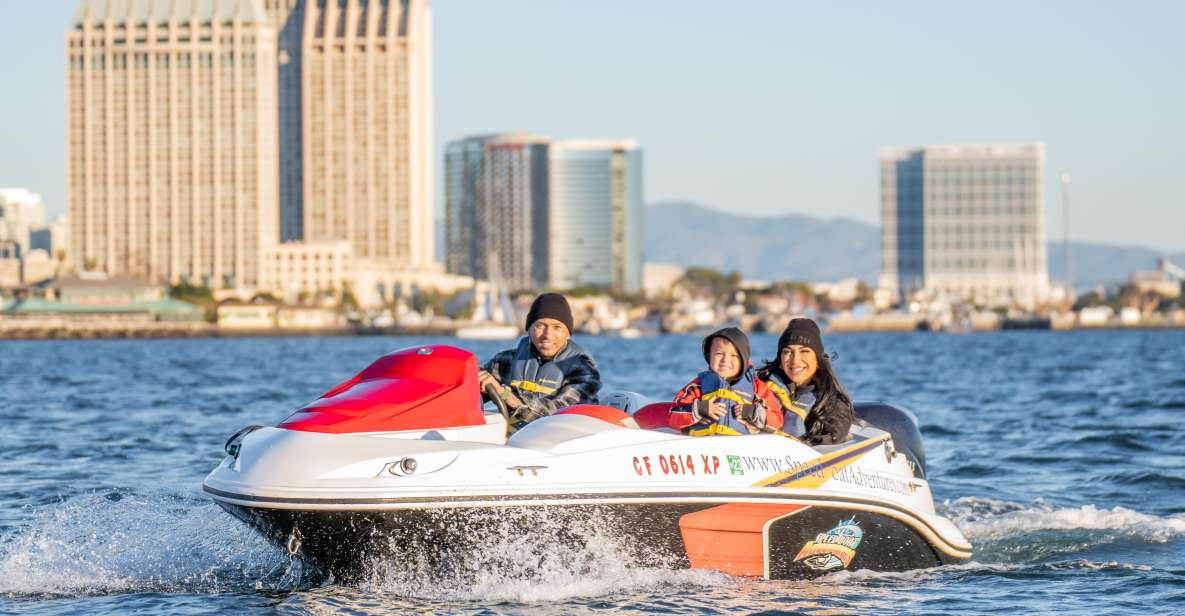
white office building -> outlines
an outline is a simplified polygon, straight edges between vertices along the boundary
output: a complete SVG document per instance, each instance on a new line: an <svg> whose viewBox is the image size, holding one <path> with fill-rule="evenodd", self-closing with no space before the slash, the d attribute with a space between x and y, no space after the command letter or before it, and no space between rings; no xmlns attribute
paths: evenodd
<svg viewBox="0 0 1185 616"><path fill-rule="evenodd" d="M30 233L45 226L45 207L41 196L23 188L0 188L0 241L12 241L18 249L20 256L30 251Z"/></svg>
<svg viewBox="0 0 1185 616"><path fill-rule="evenodd" d="M1047 266L1044 187L1045 152L1043 143L1008 145L958 145L915 148L884 148L881 153L882 271L880 287L894 290L901 299L968 301L981 305L1033 307L1048 298L1049 283Z"/></svg>

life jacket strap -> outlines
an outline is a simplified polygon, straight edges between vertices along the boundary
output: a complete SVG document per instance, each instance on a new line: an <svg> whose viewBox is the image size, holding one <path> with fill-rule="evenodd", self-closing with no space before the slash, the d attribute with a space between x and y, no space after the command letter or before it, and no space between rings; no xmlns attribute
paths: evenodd
<svg viewBox="0 0 1185 616"><path fill-rule="evenodd" d="M789 410L805 421L808 414L808 410L800 407L799 405L795 404L787 389L772 379L764 383L775 395L781 403L784 410Z"/></svg>
<svg viewBox="0 0 1185 616"><path fill-rule="evenodd" d="M732 390L724 389L719 389L715 391L701 395L701 399L708 401L719 399L725 399L740 404L748 404L753 401L747 398L739 393Z"/></svg>
<svg viewBox="0 0 1185 616"><path fill-rule="evenodd" d="M741 433L734 429L726 425L715 423L703 427L691 429L686 433L690 436L694 436L729 435L740 435Z"/></svg>
<svg viewBox="0 0 1185 616"><path fill-rule="evenodd" d="M515 380L510 383L510 386L524 391L546 395L554 394L557 390L531 381L521 380Z"/></svg>

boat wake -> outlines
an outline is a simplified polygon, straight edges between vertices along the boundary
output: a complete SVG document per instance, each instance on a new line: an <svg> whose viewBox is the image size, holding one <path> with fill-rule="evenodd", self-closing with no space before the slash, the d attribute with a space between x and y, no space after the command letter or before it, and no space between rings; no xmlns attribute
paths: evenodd
<svg viewBox="0 0 1185 616"><path fill-rule="evenodd" d="M992 499L965 497L944 503L942 513L954 522L975 546L975 561L981 563L1035 563L1087 553L1120 552L1153 548L1185 539L1185 513L1161 517L1117 506L1109 509L1090 505L1075 507L1054 507L1041 500L1027 505Z"/></svg>

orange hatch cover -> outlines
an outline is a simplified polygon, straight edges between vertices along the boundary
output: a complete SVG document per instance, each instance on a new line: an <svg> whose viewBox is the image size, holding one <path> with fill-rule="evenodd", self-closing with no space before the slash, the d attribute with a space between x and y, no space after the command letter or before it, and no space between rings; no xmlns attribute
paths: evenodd
<svg viewBox="0 0 1185 616"><path fill-rule="evenodd" d="M763 532L768 523L804 509L806 505L763 504L757 503L730 503L681 516L679 524L686 553L691 567L716 570L734 575L761 577L765 575L765 563L767 556L764 543Z"/></svg>

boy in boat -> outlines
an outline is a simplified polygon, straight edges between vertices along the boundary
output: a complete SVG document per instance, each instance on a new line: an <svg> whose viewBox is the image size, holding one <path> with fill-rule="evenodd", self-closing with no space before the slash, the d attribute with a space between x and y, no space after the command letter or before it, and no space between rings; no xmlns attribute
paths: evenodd
<svg viewBox="0 0 1185 616"><path fill-rule="evenodd" d="M570 307L565 297L556 293L544 293L534 300L526 320L527 335L520 340L516 348L504 350L488 361L479 373L479 382L483 392L492 391L502 399L512 414L512 423L518 427L570 405L596 403L596 394L602 385L594 359L584 350L569 339L573 328L573 319Z"/></svg>
<svg viewBox="0 0 1185 616"><path fill-rule="evenodd" d="M746 334L738 328L728 327L715 332L703 339L702 350L708 369L702 372L679 392L669 413L668 425L694 437L718 434L735 435L777 430L782 427L783 415L777 400L762 381L755 378L749 361L750 345Z"/></svg>

